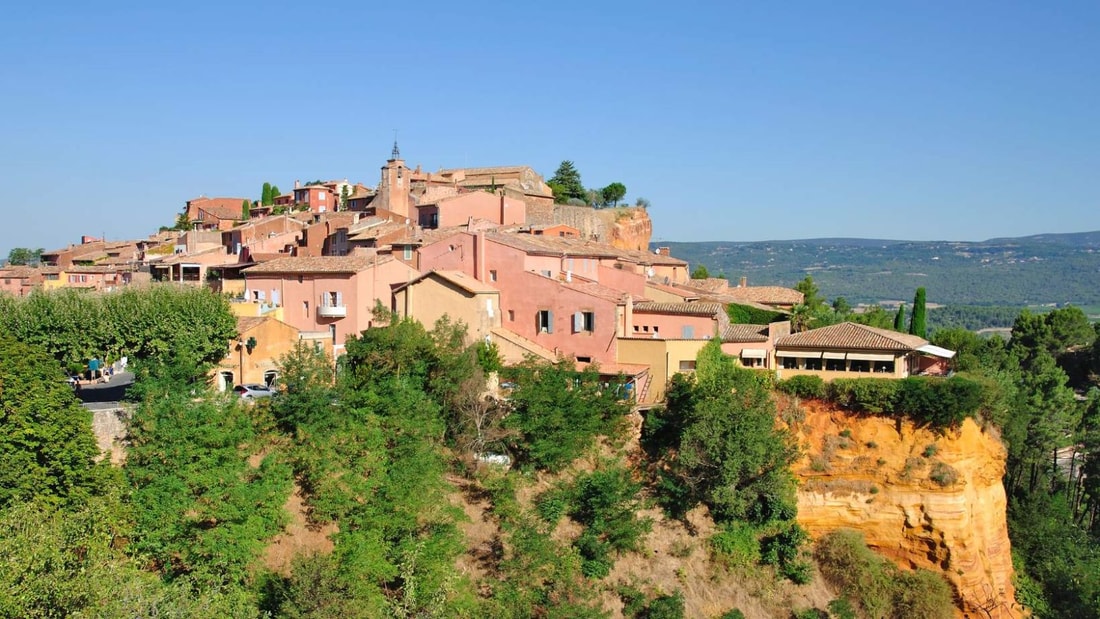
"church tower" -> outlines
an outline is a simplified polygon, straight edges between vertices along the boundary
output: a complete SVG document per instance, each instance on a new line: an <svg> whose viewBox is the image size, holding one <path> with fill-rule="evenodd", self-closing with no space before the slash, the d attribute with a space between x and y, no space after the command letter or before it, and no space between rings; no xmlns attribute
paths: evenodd
<svg viewBox="0 0 1100 619"><path fill-rule="evenodd" d="M415 221L410 206L410 180L409 170L401 157L396 139L390 157L381 169L381 178L378 190L378 197L375 201L380 207Z"/></svg>

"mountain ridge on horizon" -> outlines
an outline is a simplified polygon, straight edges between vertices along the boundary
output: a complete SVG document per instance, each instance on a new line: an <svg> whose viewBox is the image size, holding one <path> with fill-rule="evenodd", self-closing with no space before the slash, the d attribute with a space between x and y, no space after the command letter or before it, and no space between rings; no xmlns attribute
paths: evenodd
<svg viewBox="0 0 1100 619"><path fill-rule="evenodd" d="M688 241L665 239L651 242L651 246L663 243L675 243L679 244L700 243L768 244L779 243L805 243L860 246L865 245L930 244L1002 244L1016 242L1050 243L1100 247L1100 230L1063 233L1043 233L1014 237L995 237L983 240L950 240L946 239L926 240L896 239L853 237L819 237L784 239L773 239L744 241L738 240L722 240Z"/></svg>

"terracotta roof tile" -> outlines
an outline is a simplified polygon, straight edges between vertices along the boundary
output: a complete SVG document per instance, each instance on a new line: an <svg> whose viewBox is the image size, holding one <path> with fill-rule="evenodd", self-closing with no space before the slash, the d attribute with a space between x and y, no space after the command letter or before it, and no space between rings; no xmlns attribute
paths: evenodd
<svg viewBox="0 0 1100 619"><path fill-rule="evenodd" d="M845 322L800 333L792 334L779 339L776 343L776 348L848 349L871 350L904 351L912 350L929 343L924 339L916 336L849 322Z"/></svg>
<svg viewBox="0 0 1100 619"><path fill-rule="evenodd" d="M376 256L350 256L292 257L275 259L244 270L245 274L288 273L357 273L365 270L377 264L383 264L392 260L392 256L374 255Z"/></svg>
<svg viewBox="0 0 1100 619"><path fill-rule="evenodd" d="M723 330L721 336L723 342L737 343L752 342L768 342L768 325L738 324L729 324Z"/></svg>
<svg viewBox="0 0 1100 619"><path fill-rule="evenodd" d="M688 302L683 303L665 302L644 302L634 304L633 311L637 313L706 316L712 317L724 311L719 303L710 303Z"/></svg>

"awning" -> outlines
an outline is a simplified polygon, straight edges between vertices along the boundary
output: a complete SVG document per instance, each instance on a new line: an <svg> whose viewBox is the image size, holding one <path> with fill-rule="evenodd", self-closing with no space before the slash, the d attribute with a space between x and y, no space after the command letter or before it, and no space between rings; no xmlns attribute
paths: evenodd
<svg viewBox="0 0 1100 619"><path fill-rule="evenodd" d="M955 356L956 352L930 344L926 344L917 348L917 352L943 358L950 359Z"/></svg>
<svg viewBox="0 0 1100 619"><path fill-rule="evenodd" d="M821 358L823 352L819 351L784 351L776 350L776 356L780 357L799 358Z"/></svg>
<svg viewBox="0 0 1100 619"><path fill-rule="evenodd" d="M847 353L847 359L851 360L870 361L896 361L896 356L889 354L852 353Z"/></svg>
<svg viewBox="0 0 1100 619"><path fill-rule="evenodd" d="M755 349L747 348L742 350L740 356L744 358L764 359L767 355L766 350L762 349Z"/></svg>
<svg viewBox="0 0 1100 619"><path fill-rule="evenodd" d="M844 360L846 353L840 352L827 352L822 353L822 359L833 360Z"/></svg>

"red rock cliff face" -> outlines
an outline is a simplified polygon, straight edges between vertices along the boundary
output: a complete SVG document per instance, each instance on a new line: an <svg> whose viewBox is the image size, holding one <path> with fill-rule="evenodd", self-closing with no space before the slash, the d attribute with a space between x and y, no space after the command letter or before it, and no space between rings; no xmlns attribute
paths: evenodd
<svg viewBox="0 0 1100 619"><path fill-rule="evenodd" d="M616 209L599 213L607 219L607 241L613 246L621 249L642 250L648 250L650 239L652 235L652 222L645 208L630 208L628 209Z"/></svg>
<svg viewBox="0 0 1100 619"><path fill-rule="evenodd" d="M815 538L840 527L861 530L871 548L906 568L918 567L941 571L955 589L961 602L960 617L1007 619L1025 616L1014 601L1013 573L1006 517L1006 496L1002 481L1005 465L1005 450L998 439L984 432L970 419L958 430L942 436L914 427L911 423L876 417L858 417L817 404L806 406L806 420L795 429L805 455L793 468L801 484L798 493L798 520Z"/></svg>

